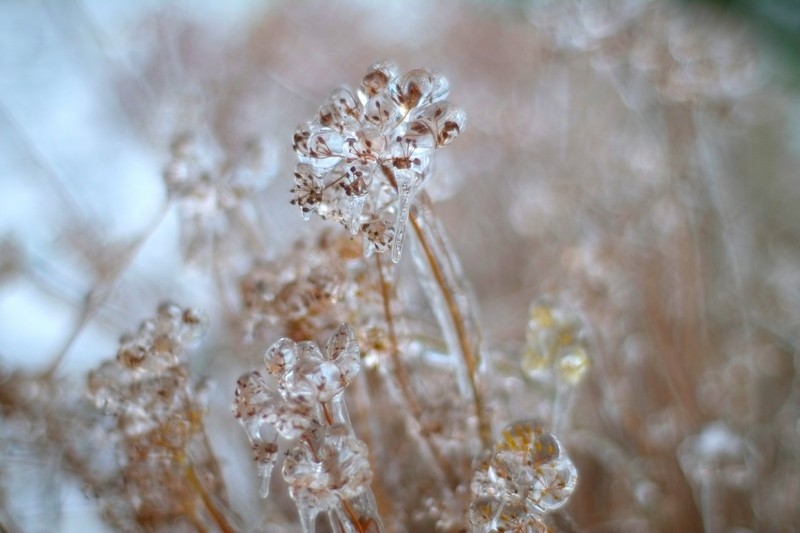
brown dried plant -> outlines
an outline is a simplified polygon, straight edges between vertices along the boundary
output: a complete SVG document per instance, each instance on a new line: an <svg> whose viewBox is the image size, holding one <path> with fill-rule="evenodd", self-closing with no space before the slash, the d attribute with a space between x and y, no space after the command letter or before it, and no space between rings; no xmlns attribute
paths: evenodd
<svg viewBox="0 0 800 533"><path fill-rule="evenodd" d="M98 7L52 7L48 22L80 60L100 62L112 81L101 88L115 99L115 129L144 140L137 148L144 172L92 153L104 177L119 171L118 192L97 180L64 177L63 149L39 149L43 137L18 118L27 109L0 95L1 133L9 131L9 167L40 181L37 188L9 173L8 183L22 191L20 209L8 203L9 220L38 194L36 214L0 233L0 322L0 424L0 531L467 531L482 532L795 531L800 529L800 361L796 329L800 321L796 95L770 81L770 69L745 22L711 9L644 0L497 3L418 2L405 3L300 2L249 8L234 26L198 7L192 16L170 4L104 30ZM4 9L23 20L39 8L11 3ZM116 338L144 318L135 333Z"/></svg>

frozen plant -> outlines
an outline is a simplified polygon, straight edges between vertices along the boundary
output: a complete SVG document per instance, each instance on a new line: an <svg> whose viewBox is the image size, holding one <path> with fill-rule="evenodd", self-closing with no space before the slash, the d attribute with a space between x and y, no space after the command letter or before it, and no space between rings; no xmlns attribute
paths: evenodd
<svg viewBox="0 0 800 533"><path fill-rule="evenodd" d="M466 113L445 100L449 93L449 83L442 75L423 69L415 69L401 73L396 65L390 62L377 62L370 66L357 92L343 87L332 92L312 121L300 126L294 134L293 146L300 160L295 172L294 200L307 220L314 211L323 218L340 221L353 235L363 231L368 242L367 248L382 252L391 248L392 261L399 262L410 210L416 192L430 176L433 152L449 143L460 134L466 123Z"/></svg>
<svg viewBox="0 0 800 533"><path fill-rule="evenodd" d="M409 0L393 7L384 2L280 3L259 6L228 28L229 6L216 8L209 25L205 8L194 6L184 15L170 2L117 25L94 3L0 3L0 25L27 21L35 31L7 32L10 73L0 103L1 219L0 290L0 531L296 531L549 532L792 531L799 523L798 353L800 230L796 220L796 95L774 83L743 22L693 5L643 0L467 3ZM209 328L199 313L167 304L118 345L117 338L167 298L204 310ZM439 68L447 77L425 69L402 69L375 56ZM70 73L67 83L40 84L41 64L49 74ZM76 98L84 85L94 85L96 98ZM99 39L72 39L97 28ZM327 96L332 83L355 81Z"/></svg>
<svg viewBox="0 0 800 533"><path fill-rule="evenodd" d="M575 488L577 481L577 471L556 437L549 432L544 424L537 420L516 421L505 428L491 450L484 453L479 457L470 486L473 498L470 507L470 524L479 532L504 531L532 531L543 533L551 530L544 521L544 515L565 505Z"/></svg>
<svg viewBox="0 0 800 533"><path fill-rule="evenodd" d="M372 476L365 444L354 435L344 400L344 390L354 379L360 368L360 352L352 328L342 324L328 341L324 355L314 341L296 343L288 339L281 339L269 348L264 356L266 371L278 384L272 389L260 371L251 371L241 376L237 383L233 412L247 431L260 479L260 495L268 497L272 470L278 458L277 434L296 443L287 452L283 464L283 475L297 506L303 533L313 533L317 513L328 511L333 531L350 532L381 531L382 527L369 486ZM271 433L265 426L271 426Z"/></svg>
<svg viewBox="0 0 800 533"><path fill-rule="evenodd" d="M155 318L143 321L137 333L122 337L116 359L105 362L88 376L88 394L100 411L114 418L115 423L108 427L109 436L117 448L118 471L101 484L92 488L97 495L105 519L121 531L184 531L203 530L234 531L234 522L228 510L226 491L216 459L208 443L204 425L203 383L191 379L188 366L188 351L205 330L205 318L194 309L183 309L173 303L162 303Z"/></svg>

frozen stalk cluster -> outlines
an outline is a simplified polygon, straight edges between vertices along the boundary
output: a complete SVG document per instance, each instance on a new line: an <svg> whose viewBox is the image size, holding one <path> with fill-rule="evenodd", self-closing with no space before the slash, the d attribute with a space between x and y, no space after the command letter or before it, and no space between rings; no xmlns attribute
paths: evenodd
<svg viewBox="0 0 800 533"><path fill-rule="evenodd" d="M206 409L202 401L204 386L191 383L188 367L188 350L205 330L205 319L196 311L166 303L159 306L157 316L142 323L137 333L122 337L116 359L104 363L88 376L88 392L98 409L116 418L116 425L109 431L118 448L119 472L105 483L101 505L106 519L125 531L148 530L157 531L228 530L227 519L213 501L224 503L227 499L218 466L207 443L202 417Z"/></svg>
<svg viewBox="0 0 800 533"><path fill-rule="evenodd" d="M197 312L191 309L184 310L174 304L166 303L159 306L157 318L144 321L136 334L122 336L116 359L102 364L99 369L90 374L88 383L90 395L99 409L106 413L119 416L121 431L128 436L142 435L160 423L160 419L171 414L181 415L183 406L171 403L165 393L190 395L187 365L187 352L192 343L201 336L205 328L204 318Z"/></svg>
<svg viewBox="0 0 800 533"><path fill-rule="evenodd" d="M545 514L564 506L577 485L577 472L572 462L564 452L560 443L539 420L524 420L515 422L506 427L492 449L478 458L475 471L470 486L473 498L470 508L470 522L477 532L504 531L528 531L543 532L550 531L544 521Z"/></svg>
<svg viewBox="0 0 800 533"><path fill-rule="evenodd" d="M407 221L415 193L430 175L433 152L451 142L465 128L466 114L445 100L449 92L449 83L444 77L421 68L401 73L393 63L377 62L371 66L357 91L340 87L330 95L313 120L299 127L294 134L294 148L301 162L295 168L294 202L308 219L314 211L323 218L340 221L352 234L365 233L365 250L383 252L391 248L393 261L398 262L401 253Z"/></svg>
<svg viewBox="0 0 800 533"><path fill-rule="evenodd" d="M340 326L330 338L324 354L316 343L309 341L297 343L285 337L272 345L264 355L268 378L258 371L247 372L238 379L233 408L234 415L243 424L250 440L260 479L260 495L268 496L271 474L278 457L277 435L295 443L286 453L282 468L284 478L296 503L304 532L312 532L317 514L328 510L333 531L379 531L381 526L369 487L372 477L365 444L354 435L342 393L360 371L360 352L352 328L346 324Z"/></svg>

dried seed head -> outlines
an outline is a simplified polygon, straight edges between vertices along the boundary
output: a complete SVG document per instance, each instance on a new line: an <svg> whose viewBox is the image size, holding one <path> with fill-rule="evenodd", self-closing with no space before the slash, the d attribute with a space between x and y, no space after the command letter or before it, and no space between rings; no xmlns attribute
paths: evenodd
<svg viewBox="0 0 800 533"><path fill-rule="evenodd" d="M430 170L432 152L450 143L464 128L466 117L463 111L444 101L449 91L449 84L444 77L423 69L416 69L400 74L392 64L376 63L369 70L361 85L358 100L348 89L338 89L329 97L314 120L299 127L295 134L293 144L300 161L295 177L293 204L298 205L306 218L315 211L324 219L338 220L355 235L371 220L393 207L395 215L394 228L397 237L391 239L392 259L398 261L402 250L404 230L415 192L426 180ZM375 244L369 251L385 252L389 240L385 231L365 233L365 238Z"/></svg>

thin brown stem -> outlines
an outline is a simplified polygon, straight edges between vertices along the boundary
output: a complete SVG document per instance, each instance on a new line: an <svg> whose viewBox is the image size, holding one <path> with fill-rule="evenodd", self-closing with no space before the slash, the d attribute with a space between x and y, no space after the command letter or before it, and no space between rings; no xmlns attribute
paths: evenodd
<svg viewBox="0 0 800 533"><path fill-rule="evenodd" d="M455 329L460 354L466 367L466 371L478 421L478 434L483 448L489 448L491 444L491 425L486 416L483 397L477 382L478 378L479 359L478 348L473 343L464 325L465 318L473 318L463 312L456 298L455 291L458 285L463 286L467 285L461 280L448 279L442 266L446 264L447 258L439 258L423 227L424 224L429 231L436 234L436 238L442 243L446 243L446 237L432 220L427 220L424 212L415 205L410 211L409 220L413 228L435 281L445 302L448 313ZM398 189L392 170L382 165L381 170L393 188ZM427 212L432 213L432 207L425 191L420 191L417 195L418 201L425 204ZM450 264L450 273L455 275L457 270L456 265ZM477 330L476 320L471 320ZM474 331L472 336L477 336L478 332Z"/></svg>
<svg viewBox="0 0 800 533"><path fill-rule="evenodd" d="M351 504L347 500L341 499L342 506L350 521L356 529L357 533L365 533L365 530L361 523L361 522Z"/></svg>
<svg viewBox="0 0 800 533"><path fill-rule="evenodd" d="M471 343L467 332L464 327L464 318L455 296L446 280L439 260L428 242L419 220L420 214L416 209L412 209L409 218L432 273L444 299L458 337L461 355L465 364L478 420L478 431L482 446L488 449L491 445L491 427L485 413L485 406L482 395L477 382L479 361L479 357Z"/></svg>
<svg viewBox="0 0 800 533"><path fill-rule="evenodd" d="M457 482L457 478L450 464L440 450L431 439L429 434L424 428L421 422L422 409L404 366L400 355L399 344L395 326L394 316L391 309L391 288L384 275L380 254L375 254L376 263L379 276L384 314L388 330L390 345L390 353L392 358L397 380L403 399L407 405L417 426L411 430L416 430L445 477L455 486Z"/></svg>
<svg viewBox="0 0 800 533"><path fill-rule="evenodd" d="M187 461L185 467L186 476L192 486L200 496L206 509L211 517L223 533L233 533L235 530L227 521L223 513L219 510L197 475L191 462Z"/></svg>

